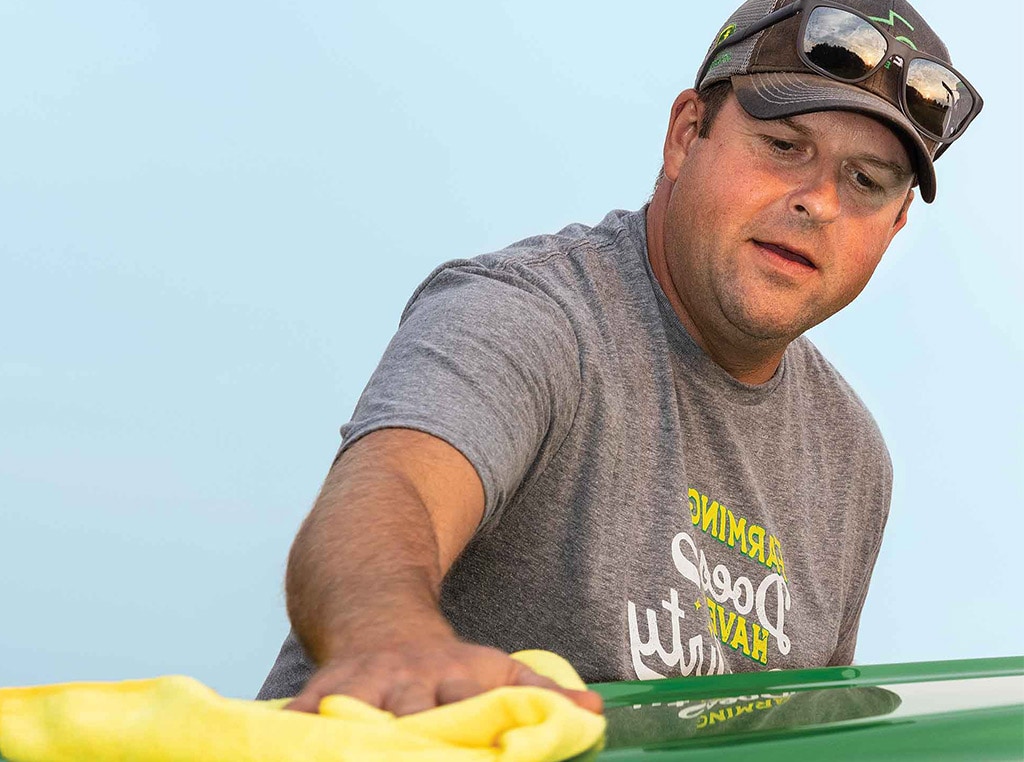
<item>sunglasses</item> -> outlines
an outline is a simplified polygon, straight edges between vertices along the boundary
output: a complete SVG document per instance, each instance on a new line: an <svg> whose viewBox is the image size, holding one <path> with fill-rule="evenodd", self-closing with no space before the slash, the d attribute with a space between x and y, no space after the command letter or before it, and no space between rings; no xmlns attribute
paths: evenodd
<svg viewBox="0 0 1024 762"><path fill-rule="evenodd" d="M810 69L831 79L850 84L862 82L882 68L900 67L899 103L901 110L923 137L942 144L935 158L960 136L981 110L984 102L973 86L952 67L932 56L918 52L911 41L904 37L896 37L878 26L872 19L853 9L835 3L810 0L799 0L766 16L751 26L728 37L709 54L697 78L700 83L721 50L744 40L803 11L796 50L802 62Z"/></svg>

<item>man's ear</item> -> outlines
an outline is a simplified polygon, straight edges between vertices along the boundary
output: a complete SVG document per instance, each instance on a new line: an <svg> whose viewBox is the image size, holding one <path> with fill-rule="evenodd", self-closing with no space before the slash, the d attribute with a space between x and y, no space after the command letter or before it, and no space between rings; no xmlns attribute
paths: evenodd
<svg viewBox="0 0 1024 762"><path fill-rule="evenodd" d="M915 196L913 188L910 188L894 223L890 240L906 225L908 217L908 210Z"/></svg>
<svg viewBox="0 0 1024 762"><path fill-rule="evenodd" d="M680 93L673 103L668 130L665 141L663 155L665 177L673 182L677 179L682 162L690 152L693 142L697 139L704 111L704 105L695 90L691 88Z"/></svg>

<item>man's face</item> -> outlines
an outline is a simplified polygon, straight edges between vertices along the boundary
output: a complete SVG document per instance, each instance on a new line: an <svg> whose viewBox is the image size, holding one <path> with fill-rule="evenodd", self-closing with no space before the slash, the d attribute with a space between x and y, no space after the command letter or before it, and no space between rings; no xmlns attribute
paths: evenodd
<svg viewBox="0 0 1024 762"><path fill-rule="evenodd" d="M787 343L848 304L863 290L893 236L905 223L911 180L911 164L903 145L888 128L868 117L850 112L822 112L766 122L747 116L731 93L706 139L678 134L673 148L673 127L666 145L666 175L673 181L664 227L666 264L676 293L702 339L712 344Z"/></svg>

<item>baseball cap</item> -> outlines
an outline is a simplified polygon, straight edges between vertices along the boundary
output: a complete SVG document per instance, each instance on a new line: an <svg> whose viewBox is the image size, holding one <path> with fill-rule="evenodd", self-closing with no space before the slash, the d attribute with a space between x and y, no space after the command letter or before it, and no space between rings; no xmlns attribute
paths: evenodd
<svg viewBox="0 0 1024 762"><path fill-rule="evenodd" d="M792 15L733 45L719 49L719 45L730 36L758 22L771 13L800 0L747 0L729 18L710 47L701 70L707 72L696 85L698 90L720 81L730 80L738 102L749 115L759 119L773 119L826 110L854 111L876 118L891 128L904 144L912 161L923 200L930 203L935 198L936 182L933 162L948 145L921 133L906 115L901 104L902 66L881 66L863 81L853 83L841 82L818 73L803 61L798 51L802 12ZM871 19L879 27L914 50L952 66L946 46L906 0L849 0L836 6L852 9ZM980 95L977 99L977 111L981 104ZM718 48L713 61L708 60Z"/></svg>

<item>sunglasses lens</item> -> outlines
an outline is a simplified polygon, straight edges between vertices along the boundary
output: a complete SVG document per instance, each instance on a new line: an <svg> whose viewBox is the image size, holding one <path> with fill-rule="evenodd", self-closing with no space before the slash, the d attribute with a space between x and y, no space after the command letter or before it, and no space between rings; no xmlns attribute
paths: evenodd
<svg viewBox="0 0 1024 762"><path fill-rule="evenodd" d="M941 64L925 59L914 59L909 63L907 71L906 98L908 114L924 129L945 140L957 133L973 109L974 99L966 85L955 73Z"/></svg>
<svg viewBox="0 0 1024 762"><path fill-rule="evenodd" d="M849 81L856 81L866 76L882 61L887 49L887 42L883 34L867 21L856 15L840 9L819 6L812 11L807 21L802 46L806 58L816 66L837 79Z"/></svg>

